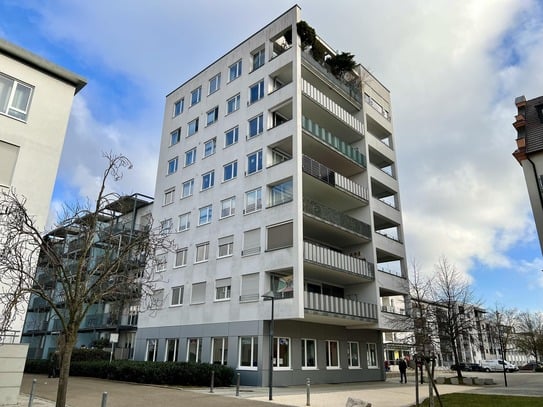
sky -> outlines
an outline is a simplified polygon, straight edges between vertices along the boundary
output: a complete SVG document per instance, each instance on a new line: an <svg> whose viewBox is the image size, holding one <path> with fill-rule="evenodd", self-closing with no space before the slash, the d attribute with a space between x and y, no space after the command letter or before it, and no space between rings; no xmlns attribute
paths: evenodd
<svg viewBox="0 0 543 407"><path fill-rule="evenodd" d="M543 262L521 167L511 155L516 147L516 133L512 125L516 111L514 97L524 94L528 100L543 95L543 2L534 0L394 0L298 0L302 16L333 49L350 52L390 90L404 224L404 235L409 266L416 263L420 272L429 276L443 256L470 280L476 297L489 309L500 307L543 312ZM134 166L119 183L110 186L118 192L153 194L166 95L295 4L291 1L205 0L104 1L62 0L3 0L0 4L0 36L86 78L89 84L75 96L51 206L51 222L63 203L94 196L105 165L104 152L122 153L130 158Z"/></svg>

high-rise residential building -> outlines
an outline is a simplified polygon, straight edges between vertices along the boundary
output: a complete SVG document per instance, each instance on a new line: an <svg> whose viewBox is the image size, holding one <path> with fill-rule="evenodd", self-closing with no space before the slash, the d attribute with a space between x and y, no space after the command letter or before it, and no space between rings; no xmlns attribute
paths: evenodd
<svg viewBox="0 0 543 407"><path fill-rule="evenodd" d="M538 97L530 100L526 100L525 96L520 96L515 99L517 111L513 125L517 132L517 148L513 155L522 167L531 205L542 252L543 252L543 96Z"/></svg>
<svg viewBox="0 0 543 407"><path fill-rule="evenodd" d="M226 364L239 371L242 384L267 385L271 360L274 385L301 384L309 377L314 383L383 380L383 332L395 329L395 318L409 311L407 273L389 90L363 66L350 62L349 55L337 53L301 19L301 9L296 5L167 95L161 143L153 217L176 243L176 251L159 253L161 281L157 285L150 311L140 315L136 340L135 359L159 361L190 361Z"/></svg>
<svg viewBox="0 0 543 407"><path fill-rule="evenodd" d="M33 216L37 228L42 231L45 226L74 95L86 85L86 81L80 76L4 40L0 38L0 191L13 188L18 195L26 197L26 210ZM12 328L18 330L23 321L17 321Z"/></svg>

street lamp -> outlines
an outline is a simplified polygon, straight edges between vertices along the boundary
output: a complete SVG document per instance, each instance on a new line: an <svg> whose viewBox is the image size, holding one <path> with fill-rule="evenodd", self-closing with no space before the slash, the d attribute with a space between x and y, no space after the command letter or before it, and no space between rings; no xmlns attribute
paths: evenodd
<svg viewBox="0 0 543 407"><path fill-rule="evenodd" d="M268 378L269 384L269 401L273 400L272 396L273 376L273 349L274 327L274 306L275 294L273 291L269 291L261 297L265 300L271 300L271 317L269 329L269 380Z"/></svg>

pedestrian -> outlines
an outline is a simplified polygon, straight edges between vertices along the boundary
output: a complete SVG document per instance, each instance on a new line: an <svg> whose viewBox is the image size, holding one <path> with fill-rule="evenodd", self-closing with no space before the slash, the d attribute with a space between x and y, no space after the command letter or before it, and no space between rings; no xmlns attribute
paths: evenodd
<svg viewBox="0 0 543 407"><path fill-rule="evenodd" d="M400 383L407 383L407 377L406 372L407 368L407 364L404 358L399 361Z"/></svg>
<svg viewBox="0 0 543 407"><path fill-rule="evenodd" d="M60 354L58 350L55 350L55 351L51 353L49 361L50 367L48 378L54 378L58 377L60 369Z"/></svg>

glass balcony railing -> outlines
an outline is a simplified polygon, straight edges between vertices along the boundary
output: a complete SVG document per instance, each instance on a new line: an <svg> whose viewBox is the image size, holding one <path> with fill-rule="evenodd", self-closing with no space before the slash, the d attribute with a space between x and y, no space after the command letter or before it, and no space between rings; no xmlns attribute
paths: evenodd
<svg viewBox="0 0 543 407"><path fill-rule="evenodd" d="M303 211L308 214L312 215L328 222L341 227L367 239L371 241L371 226L354 218L306 198L303 202Z"/></svg>
<svg viewBox="0 0 543 407"><path fill-rule="evenodd" d="M321 313L325 313L331 316L337 316L341 318L349 317L354 319L377 320L377 305L375 304L368 303L336 297L305 291L304 294L304 308L308 311L315 311Z"/></svg>
<svg viewBox="0 0 543 407"><path fill-rule="evenodd" d="M366 260L340 253L319 245L304 241L304 260L313 263L346 273L356 275L369 280L374 280L375 276L374 265Z"/></svg>
<svg viewBox="0 0 543 407"><path fill-rule="evenodd" d="M316 123L304 116L302 116L302 128L335 150L358 164L363 168L367 168L366 157L357 150L337 137L332 135L331 132L320 126Z"/></svg>

